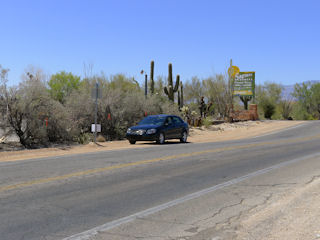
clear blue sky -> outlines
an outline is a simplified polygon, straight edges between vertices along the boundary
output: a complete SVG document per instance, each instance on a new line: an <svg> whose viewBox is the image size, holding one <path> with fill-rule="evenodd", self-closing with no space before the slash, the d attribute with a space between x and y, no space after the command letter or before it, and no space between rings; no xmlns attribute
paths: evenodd
<svg viewBox="0 0 320 240"><path fill-rule="evenodd" d="M1 24L0 47L0 65L10 69L9 80L10 85L19 83L21 75L29 64L41 68L50 75L62 70L83 76L83 64L93 64L93 73L98 74L102 71L107 75L122 73L132 76L142 82L141 69L149 71L151 59L155 60L155 75L167 75L167 64L172 61L174 74L180 74L183 82L193 76L206 77L216 73L225 72L232 57L234 65L239 66L241 71L256 71L256 81L260 83L271 81L287 85L308 80L320 80L320 0L289 1L257 0L249 1L193 0L126 0L103 1L91 0L31 0L27 1L1 0L0 20Z"/></svg>

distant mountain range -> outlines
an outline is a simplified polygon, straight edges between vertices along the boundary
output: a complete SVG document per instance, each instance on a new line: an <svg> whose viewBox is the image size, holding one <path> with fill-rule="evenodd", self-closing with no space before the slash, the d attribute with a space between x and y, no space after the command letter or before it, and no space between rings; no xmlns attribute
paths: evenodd
<svg viewBox="0 0 320 240"><path fill-rule="evenodd" d="M293 96L291 95L294 91L295 84L293 85L284 85L282 86L283 88L281 96L282 94L282 98L286 98L290 97L289 98ZM319 83L320 83L320 80L313 80L311 81L305 81L306 84L308 82L312 84Z"/></svg>

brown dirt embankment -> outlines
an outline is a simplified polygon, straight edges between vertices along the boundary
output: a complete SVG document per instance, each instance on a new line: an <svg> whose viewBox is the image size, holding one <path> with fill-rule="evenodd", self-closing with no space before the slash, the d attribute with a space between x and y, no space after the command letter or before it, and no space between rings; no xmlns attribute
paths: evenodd
<svg viewBox="0 0 320 240"><path fill-rule="evenodd" d="M249 122L225 123L219 125L211 126L208 128L194 128L190 129L190 134L188 141L193 143L214 142L243 139L262 135L292 127L303 123L303 121L247 121ZM132 148L139 148L143 147L154 146L154 143L138 142L134 145L130 145L127 140L120 141L104 142L97 145L90 143L86 145L66 146L61 147L14 151L0 152L0 162L18 161L19 160L39 158L65 155L72 154L78 154L91 152L112 150Z"/></svg>

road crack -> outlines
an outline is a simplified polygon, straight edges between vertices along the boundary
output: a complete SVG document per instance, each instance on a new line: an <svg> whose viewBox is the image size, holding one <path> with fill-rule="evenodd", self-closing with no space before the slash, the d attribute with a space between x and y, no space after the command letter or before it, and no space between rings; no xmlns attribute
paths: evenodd
<svg viewBox="0 0 320 240"><path fill-rule="evenodd" d="M313 176L309 181L304 184L306 185L311 184L312 183L319 178L320 178L320 175L315 175L317 176Z"/></svg>

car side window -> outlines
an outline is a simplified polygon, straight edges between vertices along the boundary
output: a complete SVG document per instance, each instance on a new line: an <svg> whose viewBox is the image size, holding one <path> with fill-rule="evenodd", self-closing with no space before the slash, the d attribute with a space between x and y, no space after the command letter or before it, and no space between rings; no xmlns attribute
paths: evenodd
<svg viewBox="0 0 320 240"><path fill-rule="evenodd" d="M175 125L180 125L182 123L180 119L177 117L173 117L173 121Z"/></svg>
<svg viewBox="0 0 320 240"><path fill-rule="evenodd" d="M169 117L166 119L166 123L169 125L172 125L173 121L172 123L172 119L173 118Z"/></svg>

